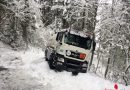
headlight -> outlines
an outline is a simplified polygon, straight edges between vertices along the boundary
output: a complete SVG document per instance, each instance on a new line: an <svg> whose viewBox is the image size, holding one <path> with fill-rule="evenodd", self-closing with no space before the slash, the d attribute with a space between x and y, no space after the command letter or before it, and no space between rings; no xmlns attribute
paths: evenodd
<svg viewBox="0 0 130 90"><path fill-rule="evenodd" d="M63 62L64 62L64 58L62 58L58 57L58 61Z"/></svg>
<svg viewBox="0 0 130 90"><path fill-rule="evenodd" d="M70 56L71 55L71 51L68 50L66 53L67 56Z"/></svg>

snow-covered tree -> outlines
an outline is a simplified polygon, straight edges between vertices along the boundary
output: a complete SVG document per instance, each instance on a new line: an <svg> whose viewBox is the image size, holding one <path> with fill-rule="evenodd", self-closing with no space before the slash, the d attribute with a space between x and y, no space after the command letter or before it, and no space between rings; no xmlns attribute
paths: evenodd
<svg viewBox="0 0 130 90"><path fill-rule="evenodd" d="M8 11L10 17L9 18L5 17L6 20L4 21L1 20L2 23L5 22L10 24L6 24L9 28L10 29L10 25L12 28L12 30L11 30L7 30L7 29L3 27L4 28L4 29L0 31L3 32L3 31L9 34L12 38L12 40L10 37L6 37L4 34L0 34L4 36L2 36L2 40L5 40L6 43L6 41L13 47L20 47L22 46L27 48L28 44L29 43L33 45L39 46L43 46L44 45L44 41L40 35L39 36L39 32L41 33L42 30L39 30L40 27L42 27L42 23L40 21L41 18L40 9L41 6L39 2L33 0L29 1L31 0L6 0L5 2L6 4L1 3L1 7L4 6L2 7L6 8L1 11L2 13L1 17L2 16L5 16L3 15L7 13L2 11ZM8 19L12 22L7 21ZM2 26L6 25L5 24L2 24ZM37 43L40 41L42 43ZM1 18L5 19L3 17ZM9 39L4 39L7 38ZM22 42L23 44L20 43ZM7 8L8 10L6 10Z"/></svg>
<svg viewBox="0 0 130 90"><path fill-rule="evenodd" d="M105 67L106 67L105 76L107 78L109 77L113 79L111 80L118 81L119 78L116 76L119 76L121 80L122 77L121 84L124 81L125 84L128 84L128 80L126 78L126 74L121 74L124 73L126 69L129 65L129 47L130 39L128 37L130 34L129 27L130 23L129 19L130 21L129 13L130 7L128 3L128 1L116 0L112 0L112 3L107 4L103 5L102 11L100 12L101 14L100 19L101 17L99 24L100 25L99 32L100 33L99 40L100 46L101 44L100 51L103 51L99 53L103 53L102 57L102 61Z"/></svg>
<svg viewBox="0 0 130 90"><path fill-rule="evenodd" d="M97 0L85 1L86 0L79 1L81 0L59 0L47 1L45 0L43 3L43 9L42 7L43 15L43 23L45 23L45 25L50 25L52 23L57 24L53 26L56 26L56 28L58 23L61 23L61 28L71 28L79 30L86 30L93 31L95 26L96 21L95 16L96 18L97 6Z"/></svg>

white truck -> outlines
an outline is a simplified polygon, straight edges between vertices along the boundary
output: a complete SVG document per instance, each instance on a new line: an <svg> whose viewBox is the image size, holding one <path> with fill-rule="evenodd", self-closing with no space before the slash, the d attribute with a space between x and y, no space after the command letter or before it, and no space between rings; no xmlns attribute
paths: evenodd
<svg viewBox="0 0 130 90"><path fill-rule="evenodd" d="M48 45L47 46L45 52L45 57L48 62L50 68L59 71L65 70L70 71L74 73L75 71L78 75L78 72L81 72L86 73L88 66L89 63L93 57L93 51L94 53L96 42L95 44L94 38L94 34L89 33L85 33L81 31L76 31L73 30L69 31L61 31L56 33L52 35L52 40L50 44Z"/></svg>

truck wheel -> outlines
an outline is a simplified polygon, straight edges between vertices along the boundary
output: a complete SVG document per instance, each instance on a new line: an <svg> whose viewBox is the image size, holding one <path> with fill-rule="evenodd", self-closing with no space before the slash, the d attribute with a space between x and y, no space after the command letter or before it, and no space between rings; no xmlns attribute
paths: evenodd
<svg viewBox="0 0 130 90"><path fill-rule="evenodd" d="M53 54L51 55L50 56L50 57L48 61L50 69L55 69L54 62Z"/></svg>
<svg viewBox="0 0 130 90"><path fill-rule="evenodd" d="M56 65L55 69L57 69L55 70L60 72L63 71L63 66L61 65Z"/></svg>
<svg viewBox="0 0 130 90"><path fill-rule="evenodd" d="M50 69L55 69L54 65L52 60L49 60L48 62Z"/></svg>
<svg viewBox="0 0 130 90"><path fill-rule="evenodd" d="M56 71L61 72L63 70L61 68L57 66L56 69Z"/></svg>
<svg viewBox="0 0 130 90"><path fill-rule="evenodd" d="M79 72L75 71L73 71L72 74L73 76L77 76Z"/></svg>

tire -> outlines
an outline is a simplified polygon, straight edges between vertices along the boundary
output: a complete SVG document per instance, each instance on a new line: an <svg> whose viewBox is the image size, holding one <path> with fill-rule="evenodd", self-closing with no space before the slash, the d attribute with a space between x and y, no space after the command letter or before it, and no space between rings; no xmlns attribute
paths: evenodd
<svg viewBox="0 0 130 90"><path fill-rule="evenodd" d="M50 69L55 69L54 63L53 60L49 60L48 62Z"/></svg>
<svg viewBox="0 0 130 90"><path fill-rule="evenodd" d="M77 71L73 71L72 74L73 76L77 76L79 72Z"/></svg>
<svg viewBox="0 0 130 90"><path fill-rule="evenodd" d="M55 69L55 67L54 56L55 55L51 54L49 59L48 62L50 69Z"/></svg>
<svg viewBox="0 0 130 90"><path fill-rule="evenodd" d="M63 66L61 65L56 65L55 69L57 70L55 71L62 72L63 70Z"/></svg>

